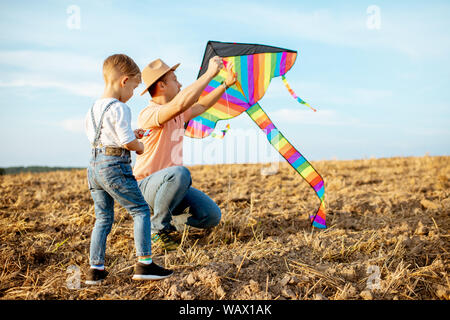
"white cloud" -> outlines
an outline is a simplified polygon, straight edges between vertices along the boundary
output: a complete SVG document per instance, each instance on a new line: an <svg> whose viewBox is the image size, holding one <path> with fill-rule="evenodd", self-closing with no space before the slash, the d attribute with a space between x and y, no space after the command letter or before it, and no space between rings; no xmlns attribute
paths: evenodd
<svg viewBox="0 0 450 320"><path fill-rule="evenodd" d="M446 128L442 128L436 127L438 128L422 127L415 127L414 129L408 128L401 128L400 130L406 134L414 136L420 136L435 137L438 139L447 140L448 142L448 138L450 135L450 130Z"/></svg>
<svg viewBox="0 0 450 320"><path fill-rule="evenodd" d="M405 7L404 10L393 9L389 6L380 6L381 12L381 28L377 30L370 30L366 24L368 17L365 7L359 5L360 10L332 11L328 9L310 10L303 10L297 6L282 6L258 5L258 3L239 3L239 10L230 15L223 11L227 21L234 20L242 28L250 27L257 29L259 33L272 36L281 35L290 39L303 39L331 45L370 49L392 49L413 58L432 57L437 56L446 57L450 51L450 36L447 31L449 26L447 17L442 15L438 7L428 8L424 10ZM247 18L250 11L253 17L259 17L255 20ZM441 10L449 10L445 5Z"/></svg>
<svg viewBox="0 0 450 320"><path fill-rule="evenodd" d="M102 66L104 61L87 56L64 52L52 52L33 50L2 50L0 54L0 87L18 87L51 88L62 89L69 93L79 96L83 96L95 98L99 96L103 91ZM181 61L182 64L177 72L182 82L187 85L194 81L197 75L197 70L194 57L187 49L180 46L172 45L174 46L162 46L150 54L140 56L136 61L142 68L151 61L161 56L167 63L173 65ZM143 87L143 84L135 91L137 92ZM7 70L15 70L12 72Z"/></svg>
<svg viewBox="0 0 450 320"><path fill-rule="evenodd" d="M362 125L359 119L353 118L343 117L339 115L336 111L332 110L321 110L314 112L308 109L307 110L299 109L290 109L284 108L278 110L272 111L269 116L273 121L275 123L282 123L280 122L295 124L321 125L326 126L339 126L358 125Z"/></svg>
<svg viewBox="0 0 450 320"><path fill-rule="evenodd" d="M325 82L321 83L314 82L294 81L288 80L291 88L299 97L307 102L312 106L319 110L325 107L331 108L332 107L342 106L346 107L351 106L372 106L377 105L381 102L394 96L393 90L383 89L351 88L333 85ZM290 96L286 88L283 84L281 80L273 79L270 85L270 94L265 93L268 96L263 98L268 100L285 98Z"/></svg>
<svg viewBox="0 0 450 320"><path fill-rule="evenodd" d="M101 72L102 60L93 58L88 56L80 55L72 53L57 51L23 50L4 50L0 52L0 60L2 65L17 67L24 70L32 72L41 72L44 74L60 75L67 74L82 74L97 75L101 76Z"/></svg>
<svg viewBox="0 0 450 320"><path fill-rule="evenodd" d="M0 81L0 87L21 87L44 88L54 88L61 89L73 94L80 96L92 97L93 98L99 96L103 90L103 86L98 83L88 82L71 82L52 80L46 80L41 78L34 80L29 77L23 79L10 79L7 81Z"/></svg>
<svg viewBox="0 0 450 320"><path fill-rule="evenodd" d="M64 90L72 94L79 96L95 97L101 94L103 87L101 72L101 68L102 62L87 56L63 52L54 52L25 50L0 51L0 87L7 87L55 88Z"/></svg>

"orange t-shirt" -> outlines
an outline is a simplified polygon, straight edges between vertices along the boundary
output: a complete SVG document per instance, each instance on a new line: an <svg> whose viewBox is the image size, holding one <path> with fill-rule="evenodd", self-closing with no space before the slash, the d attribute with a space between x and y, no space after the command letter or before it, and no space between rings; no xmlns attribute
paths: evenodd
<svg viewBox="0 0 450 320"><path fill-rule="evenodd" d="M168 167L182 165L183 163L183 139L185 130L184 125L185 117L190 109L161 125L158 123L159 110L164 107L150 100L150 104L140 112L137 121L138 127L144 129L151 129L149 136L143 137L141 140L145 147L145 152L141 155L137 155L135 164L133 170L134 175L137 180L143 179L155 172Z"/></svg>

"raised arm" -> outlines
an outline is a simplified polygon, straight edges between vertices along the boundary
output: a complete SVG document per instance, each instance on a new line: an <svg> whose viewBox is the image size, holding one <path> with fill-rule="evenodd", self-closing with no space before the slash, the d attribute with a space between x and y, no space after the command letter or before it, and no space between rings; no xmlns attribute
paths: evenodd
<svg viewBox="0 0 450 320"><path fill-rule="evenodd" d="M232 70L234 66L230 63L227 67L227 77L224 83L208 94L200 98L198 102L192 106L190 110L189 117L185 117L185 123L192 119L203 113L217 102L224 93L227 88L231 86L236 82L237 78L237 74Z"/></svg>
<svg viewBox="0 0 450 320"><path fill-rule="evenodd" d="M221 58L217 56L210 59L207 71L198 79L193 83L186 88L181 91L169 102L159 111L158 121L160 125L172 119L176 116L182 113L194 105L195 102L197 102L201 94L208 84L219 72L223 67L223 63Z"/></svg>

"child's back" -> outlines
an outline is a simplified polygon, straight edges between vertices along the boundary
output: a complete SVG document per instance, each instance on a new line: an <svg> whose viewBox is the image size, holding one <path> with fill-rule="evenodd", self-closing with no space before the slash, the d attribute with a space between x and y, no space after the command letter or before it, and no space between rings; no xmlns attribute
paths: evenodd
<svg viewBox="0 0 450 320"><path fill-rule="evenodd" d="M96 137L96 127L104 111L109 104L109 110L104 115L102 122L102 126L100 140L98 141L100 146L109 146L122 148L122 146L127 144L136 139L135 135L130 125L131 123L131 110L127 105L114 98L99 98L85 116L85 123L86 133L91 144L93 145ZM95 119L95 125L93 120L91 119Z"/></svg>
<svg viewBox="0 0 450 320"><path fill-rule="evenodd" d="M103 96L95 102L86 115L85 126L87 136L92 145L92 154L88 169L88 182L90 191L94 201L96 221L91 235L90 254L90 263L91 267L87 276L86 284L96 284L105 279L107 275L104 266L107 236L110 232L114 219L114 201L118 201L132 216L134 221L134 239L138 261L133 278L137 280L160 279L170 276L172 272L156 265L151 258L151 239L150 210L137 184L132 172L130 151L135 151L139 154L145 150L143 144L137 140L138 133L131 130L131 112L129 107L124 103L132 97L134 89L140 84L140 72L133 60L125 55L113 55L106 59L103 66L105 89Z"/></svg>

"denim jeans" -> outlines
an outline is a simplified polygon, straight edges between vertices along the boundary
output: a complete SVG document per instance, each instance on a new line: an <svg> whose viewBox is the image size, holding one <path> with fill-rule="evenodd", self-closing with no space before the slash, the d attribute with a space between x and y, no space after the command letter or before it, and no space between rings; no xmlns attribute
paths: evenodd
<svg viewBox="0 0 450 320"><path fill-rule="evenodd" d="M108 156L94 148L92 156L88 169L88 181L89 187L94 203L96 221L91 235L90 252L90 264L95 265L104 264L107 237L111 230L114 219L114 201L116 201L130 213L134 221L134 239L137 256L142 256L151 255L151 231L150 210L138 186L130 165L131 161L130 155L128 151L123 151L121 156Z"/></svg>
<svg viewBox="0 0 450 320"><path fill-rule="evenodd" d="M164 230L173 230L172 222L172 215L181 215L187 207L190 215L186 222L187 225L199 228L209 228L215 226L220 222L221 216L221 210L212 199L202 192L192 187L191 175L188 169L183 166L172 166L154 173L138 182L138 184L146 201L152 209L153 213L151 219L152 233L158 232Z"/></svg>

